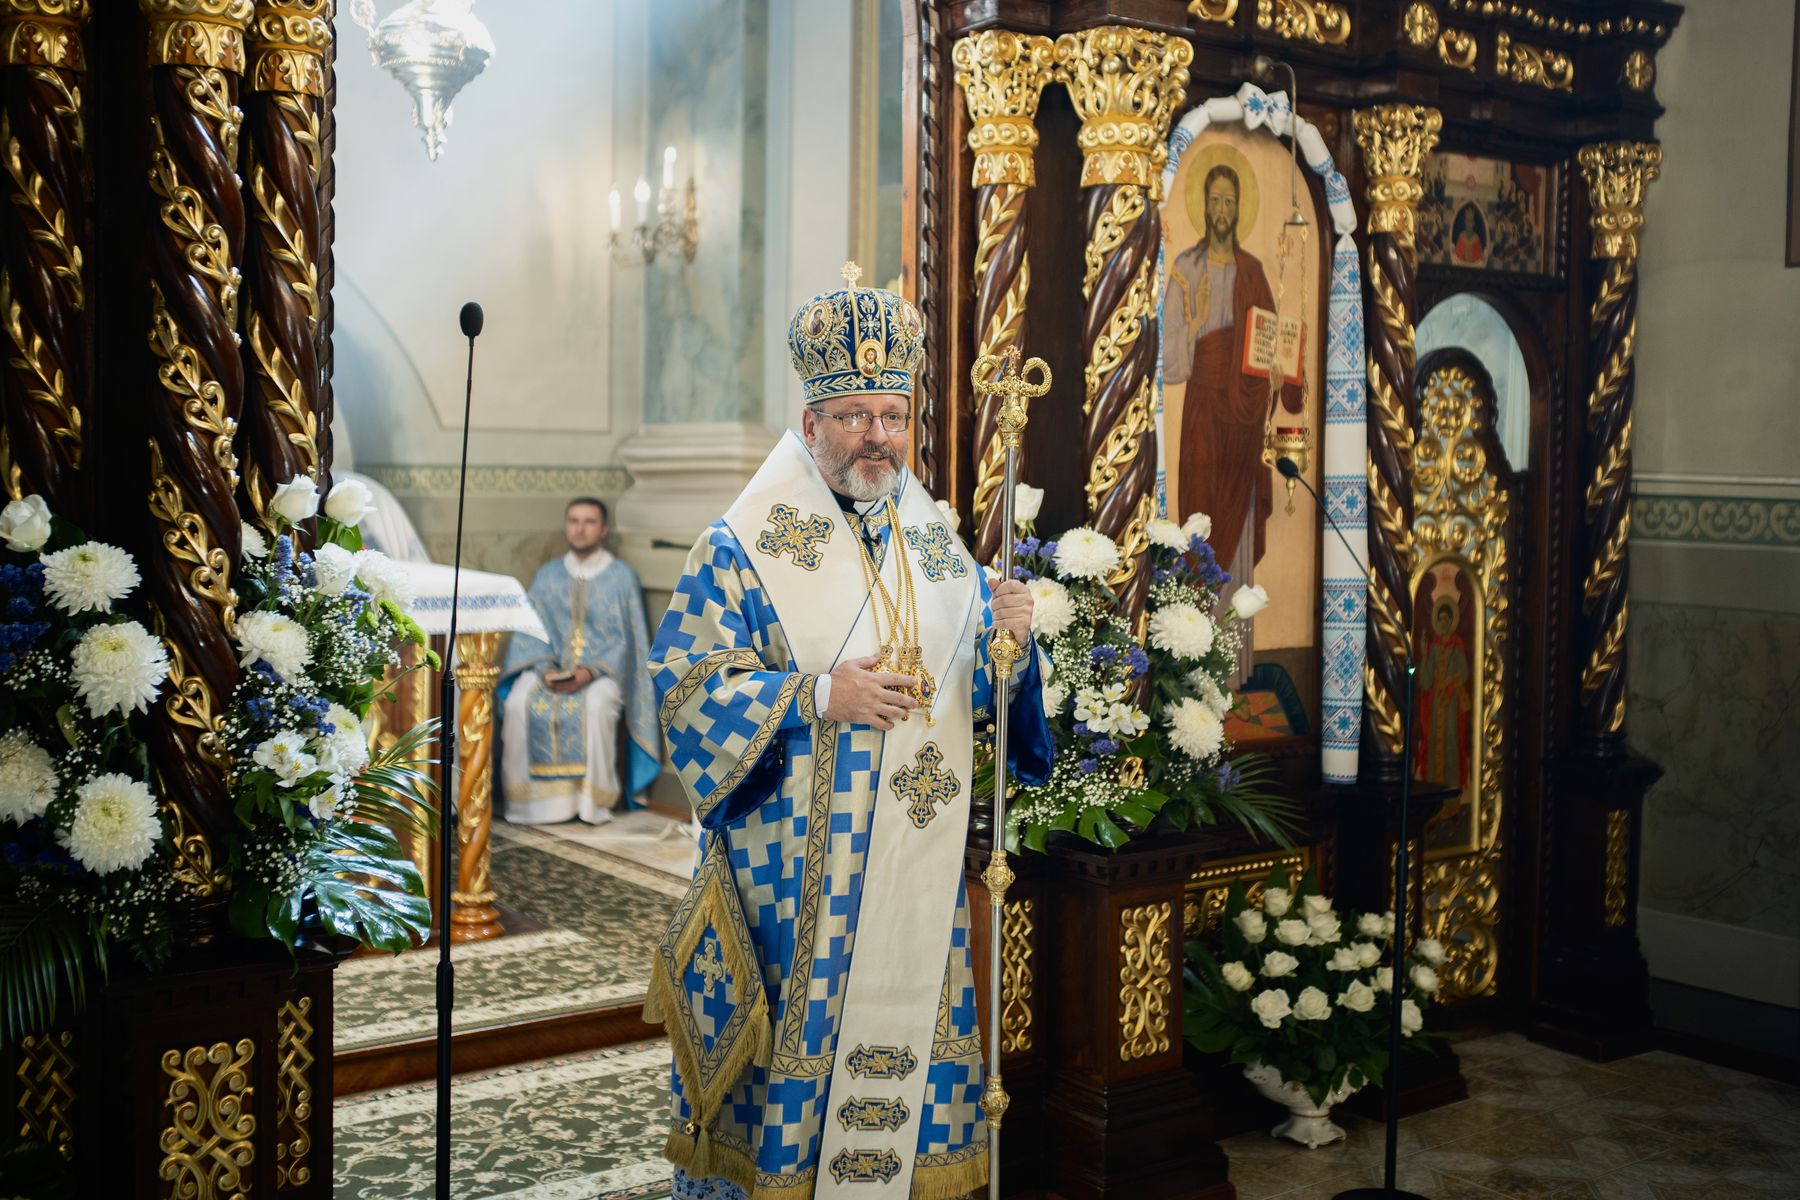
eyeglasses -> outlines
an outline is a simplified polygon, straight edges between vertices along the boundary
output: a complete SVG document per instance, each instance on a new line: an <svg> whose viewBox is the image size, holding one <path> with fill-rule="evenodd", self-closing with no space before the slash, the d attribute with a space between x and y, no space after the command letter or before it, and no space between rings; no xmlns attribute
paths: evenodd
<svg viewBox="0 0 1800 1200"><path fill-rule="evenodd" d="M845 432L855 434L867 432L875 420L879 420L884 430L892 435L906 432L909 427L911 418L909 413L888 412L877 415L864 411L854 411L838 414L813 408L815 415L828 417L840 423Z"/></svg>

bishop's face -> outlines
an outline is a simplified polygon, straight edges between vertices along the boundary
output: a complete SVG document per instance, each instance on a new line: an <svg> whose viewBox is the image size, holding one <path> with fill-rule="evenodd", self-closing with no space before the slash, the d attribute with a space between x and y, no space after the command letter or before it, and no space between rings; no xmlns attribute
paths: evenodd
<svg viewBox="0 0 1800 1200"><path fill-rule="evenodd" d="M801 433L831 488L857 501L878 500L894 492L907 448L910 419L910 396L896 393L866 393L833 399L805 408Z"/></svg>

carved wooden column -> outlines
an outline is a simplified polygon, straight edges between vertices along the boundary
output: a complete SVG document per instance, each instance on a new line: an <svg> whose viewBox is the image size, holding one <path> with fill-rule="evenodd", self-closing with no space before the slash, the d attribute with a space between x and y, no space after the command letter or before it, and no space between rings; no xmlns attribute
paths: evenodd
<svg viewBox="0 0 1800 1200"><path fill-rule="evenodd" d="M972 126L967 141L975 156L972 174L979 224L974 268L976 291L974 330L977 357L1002 354L1010 347L1022 346L1031 276L1027 245L1027 197L1035 182L1034 151L1039 139L1034 122L1041 90L1051 78L1055 45L1049 38L992 30L962 38L953 49L957 83L964 93ZM1000 396L992 394L978 398L973 443L977 455L971 539L978 562L996 562L1007 532L1002 527L1003 452L998 427ZM1024 478L1024 458L1020 459L1020 478Z"/></svg>
<svg viewBox="0 0 1800 1200"><path fill-rule="evenodd" d="M1156 445L1153 424L1158 311L1161 182L1172 115L1183 101L1194 49L1185 39L1138 28L1104 26L1062 35L1056 42L1056 64L1081 119L1082 187L1087 188L1083 326L1085 453L1090 466L1084 488L1091 526L1119 543L1123 559L1108 583L1124 595L1126 612L1134 624L1143 617L1148 589L1146 521L1153 515Z"/></svg>
<svg viewBox="0 0 1800 1200"><path fill-rule="evenodd" d="M323 409L323 378L318 357L320 308L320 188L322 111L325 92L325 52L332 38L332 0L257 0L250 32L250 65L245 110L244 198L251 228L244 256L243 364L250 384L240 420L245 516L267 525L266 503L280 484L304 473L322 482L319 423Z"/></svg>
<svg viewBox="0 0 1800 1200"><path fill-rule="evenodd" d="M1590 201L1591 256L1598 268L1592 292L1588 364L1590 380L1583 445L1585 536L1582 603L1583 660L1580 695L1581 731L1591 750L1616 751L1623 738L1626 702L1625 686L1630 479L1636 321L1638 236L1644 224L1643 203L1648 185L1660 172L1661 148L1653 143L1613 142L1584 146L1577 156Z"/></svg>
<svg viewBox="0 0 1800 1200"><path fill-rule="evenodd" d="M449 928L452 940L460 942L490 939L504 934L492 887L490 842L493 807L494 694L501 670L499 655L504 633L478 633L459 635L456 646L456 675L460 693L458 720L459 780L456 817L459 848L456 885Z"/></svg>
<svg viewBox="0 0 1800 1200"><path fill-rule="evenodd" d="M1381 778L1397 780L1403 764L1401 704L1404 700L1414 559L1412 459L1413 448L1415 336L1417 322L1415 212L1423 191L1420 179L1426 154L1435 146L1442 119L1440 112L1422 106L1391 104L1356 113L1354 123L1368 182L1367 344L1368 348L1371 538L1370 628L1365 683L1365 762L1372 762Z"/></svg>
<svg viewBox="0 0 1800 1200"><path fill-rule="evenodd" d="M4 159L0 229L0 329L5 351L0 357L0 492L5 500L40 494L56 514L86 525L89 497L78 481L92 384L92 310L89 300L91 261L86 119L88 84L82 33L91 12L88 0L11 0L0 12L0 153Z"/></svg>
<svg viewBox="0 0 1800 1200"><path fill-rule="evenodd" d="M149 27L149 182L154 221L149 253L150 343L157 374L147 382L151 484L149 510L164 551L145 560L146 587L173 664L162 719L151 723L153 756L177 830L180 881L196 897L218 897L223 865L212 861L209 835L233 820L215 729L240 675L232 641L237 600L230 581L240 554L240 522L234 496L238 481L234 436L245 385L236 334L245 215L236 172L241 119L236 103L253 0L138 0Z"/></svg>

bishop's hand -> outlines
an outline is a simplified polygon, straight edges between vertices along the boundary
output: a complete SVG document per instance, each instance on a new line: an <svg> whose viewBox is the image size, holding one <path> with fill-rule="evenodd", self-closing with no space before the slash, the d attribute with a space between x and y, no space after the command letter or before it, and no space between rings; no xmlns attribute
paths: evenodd
<svg viewBox="0 0 1800 1200"><path fill-rule="evenodd" d="M878 656L871 655L844 661L832 671L827 705L822 715L826 720L864 724L883 731L890 730L912 710L918 707L918 701L898 689L917 687L918 682L914 677L877 670Z"/></svg>
<svg viewBox="0 0 1800 1200"><path fill-rule="evenodd" d="M1031 632L1030 625L1033 608L1033 598L1025 583L1016 579L1002 581L993 585L991 607L994 624L1008 630L1022 649L1027 643Z"/></svg>

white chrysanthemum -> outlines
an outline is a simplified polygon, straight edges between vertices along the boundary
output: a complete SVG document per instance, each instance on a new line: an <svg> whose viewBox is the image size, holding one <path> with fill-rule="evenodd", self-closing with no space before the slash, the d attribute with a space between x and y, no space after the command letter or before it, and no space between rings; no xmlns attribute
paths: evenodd
<svg viewBox="0 0 1800 1200"><path fill-rule="evenodd" d="M1062 686L1051 682L1045 682L1042 691L1044 708L1046 716L1054 716L1060 713L1064 704L1067 700L1067 691Z"/></svg>
<svg viewBox="0 0 1800 1200"><path fill-rule="evenodd" d="M1213 647L1215 632L1213 620L1196 606L1188 603L1176 603L1163 606L1150 614L1148 625L1151 644L1182 659L1193 660L1204 657Z"/></svg>
<svg viewBox="0 0 1800 1200"><path fill-rule="evenodd" d="M51 755L20 729L0 734L0 820L12 820L21 824L42 815L55 795L59 780Z"/></svg>
<svg viewBox="0 0 1800 1200"><path fill-rule="evenodd" d="M235 634L240 648L240 664L248 668L259 660L265 662L285 679L291 679L304 670L311 660L311 652L305 627L293 619L278 613L256 611L238 615Z"/></svg>
<svg viewBox="0 0 1800 1200"><path fill-rule="evenodd" d="M353 777L368 764L369 752L366 732L354 714L339 704L330 703L325 719L333 726L333 732L318 738L315 752L320 767L346 778Z"/></svg>
<svg viewBox="0 0 1800 1200"><path fill-rule="evenodd" d="M291 788L320 768L317 758L306 749L305 739L299 733L288 731L276 735L258 745L252 754L253 762L274 774L281 786Z"/></svg>
<svg viewBox="0 0 1800 1200"><path fill-rule="evenodd" d="M1203 702L1192 698L1183 698L1165 711L1170 731L1170 742L1179 750L1200 762L1209 762L1219 753L1223 745L1223 725L1218 715Z"/></svg>
<svg viewBox="0 0 1800 1200"><path fill-rule="evenodd" d="M1180 551L1187 550L1190 540L1179 525L1172 521L1162 518L1155 518L1145 523L1144 531L1148 539L1152 544Z"/></svg>
<svg viewBox="0 0 1800 1200"><path fill-rule="evenodd" d="M334 596L342 594L356 573L356 556L350 551L331 542L318 546L314 554L314 571L315 589L319 594Z"/></svg>
<svg viewBox="0 0 1800 1200"><path fill-rule="evenodd" d="M162 832L155 800L147 785L124 774L108 773L97 777L77 789L77 805L71 826L63 840L71 855L90 871L101 874L139 867L150 857Z"/></svg>
<svg viewBox="0 0 1800 1200"><path fill-rule="evenodd" d="M1198 698L1218 716L1222 719L1231 708L1234 702L1233 696L1202 668L1196 668L1187 678L1198 694Z"/></svg>
<svg viewBox="0 0 1800 1200"><path fill-rule="evenodd" d="M267 557L269 553L269 545L262 532L254 526L244 523L241 530L241 555L244 560L259 560Z"/></svg>
<svg viewBox="0 0 1800 1200"><path fill-rule="evenodd" d="M1075 607L1067 589L1053 578L1038 578L1028 582L1027 587L1033 599L1031 626L1032 633L1048 640L1054 640L1065 632L1075 619Z"/></svg>
<svg viewBox="0 0 1800 1200"><path fill-rule="evenodd" d="M1058 539L1053 562L1058 574L1066 579L1104 580L1118 565L1121 556L1117 545L1105 535L1085 527L1078 527L1067 532Z"/></svg>
<svg viewBox="0 0 1800 1200"><path fill-rule="evenodd" d="M410 609L416 597L411 581L395 562L379 551L365 550L357 555L356 576L375 599L391 601L404 611Z"/></svg>
<svg viewBox="0 0 1800 1200"><path fill-rule="evenodd" d="M140 583L140 575L131 556L120 548L92 541L41 556L45 593L56 607L69 614L87 611L110 612L113 603L129 594Z"/></svg>
<svg viewBox="0 0 1800 1200"><path fill-rule="evenodd" d="M114 712L142 711L153 701L170 671L170 662L165 644L135 620L97 625L84 634L71 651L71 680L92 716L102 717Z"/></svg>

